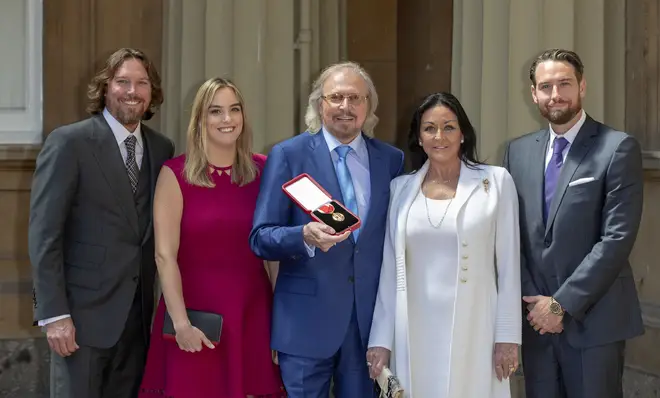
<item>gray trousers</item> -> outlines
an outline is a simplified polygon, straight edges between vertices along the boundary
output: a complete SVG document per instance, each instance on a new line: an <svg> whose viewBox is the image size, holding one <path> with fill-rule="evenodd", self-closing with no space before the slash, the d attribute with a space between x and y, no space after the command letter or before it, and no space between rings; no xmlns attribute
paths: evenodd
<svg viewBox="0 0 660 398"><path fill-rule="evenodd" d="M138 293L129 313L125 328L119 340L115 346L108 348L99 348L80 345L79 349L70 356L63 358L53 352L51 353L50 398L137 398L146 360L147 346L144 335L141 306Z"/></svg>
<svg viewBox="0 0 660 398"><path fill-rule="evenodd" d="M579 349L571 346L563 334L536 335L532 341L525 341L522 346L523 367L525 379L526 398L623 398L622 381L624 362L625 341L599 346Z"/></svg>

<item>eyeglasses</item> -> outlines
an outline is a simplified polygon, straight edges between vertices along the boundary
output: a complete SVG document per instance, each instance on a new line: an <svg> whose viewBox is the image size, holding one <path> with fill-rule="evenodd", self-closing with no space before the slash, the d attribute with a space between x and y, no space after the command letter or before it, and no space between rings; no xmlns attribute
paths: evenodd
<svg viewBox="0 0 660 398"><path fill-rule="evenodd" d="M322 98L331 104L336 106L341 105L344 101L346 99L349 105L353 105L354 106L362 104L369 96L363 96L356 94L346 94L346 95L339 93L333 93L331 94L322 96Z"/></svg>

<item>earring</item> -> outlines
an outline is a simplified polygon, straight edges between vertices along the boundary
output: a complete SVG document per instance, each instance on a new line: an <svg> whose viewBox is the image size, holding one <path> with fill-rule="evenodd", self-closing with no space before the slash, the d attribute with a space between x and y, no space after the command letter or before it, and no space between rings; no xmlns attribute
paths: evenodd
<svg viewBox="0 0 660 398"><path fill-rule="evenodd" d="M464 139L462 138L460 142L461 144L464 143Z"/></svg>
<svg viewBox="0 0 660 398"><path fill-rule="evenodd" d="M419 142L419 146L422 146L422 142L420 140Z"/></svg>

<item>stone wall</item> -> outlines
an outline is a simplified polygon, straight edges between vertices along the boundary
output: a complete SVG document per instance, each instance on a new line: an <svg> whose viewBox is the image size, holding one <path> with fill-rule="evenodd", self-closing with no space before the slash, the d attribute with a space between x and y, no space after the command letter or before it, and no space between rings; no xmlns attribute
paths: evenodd
<svg viewBox="0 0 660 398"><path fill-rule="evenodd" d="M49 398L49 362L50 353L47 341L43 338L36 339L6 340L0 340L0 398Z"/></svg>

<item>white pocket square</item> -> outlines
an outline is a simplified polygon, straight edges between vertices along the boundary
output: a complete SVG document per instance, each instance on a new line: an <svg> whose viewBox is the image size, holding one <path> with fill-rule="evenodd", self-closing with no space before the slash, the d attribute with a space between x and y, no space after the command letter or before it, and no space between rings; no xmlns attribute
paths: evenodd
<svg viewBox="0 0 660 398"><path fill-rule="evenodd" d="M581 178L573 181L569 183L569 187L580 185L594 181L596 179L593 177L588 177L586 178Z"/></svg>

